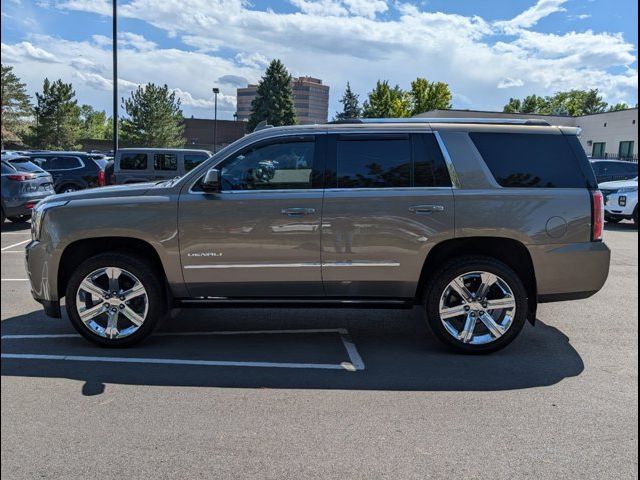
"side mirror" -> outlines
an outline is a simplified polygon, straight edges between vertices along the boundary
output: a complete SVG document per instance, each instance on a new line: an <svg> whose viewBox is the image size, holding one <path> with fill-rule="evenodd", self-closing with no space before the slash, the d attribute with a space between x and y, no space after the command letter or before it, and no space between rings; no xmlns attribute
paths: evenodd
<svg viewBox="0 0 640 480"><path fill-rule="evenodd" d="M206 173L202 180L201 185L202 189L206 192L213 193L221 191L220 176L220 171L214 168L210 168Z"/></svg>

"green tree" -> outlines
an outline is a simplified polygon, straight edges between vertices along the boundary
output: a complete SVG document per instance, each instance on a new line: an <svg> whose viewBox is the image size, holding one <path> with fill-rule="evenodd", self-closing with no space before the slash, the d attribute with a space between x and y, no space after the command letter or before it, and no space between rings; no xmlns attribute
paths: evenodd
<svg viewBox="0 0 640 480"><path fill-rule="evenodd" d="M81 116L81 138L88 139L108 139L107 133L109 129L107 116L105 111L97 111L92 106L84 104L80 106Z"/></svg>
<svg viewBox="0 0 640 480"><path fill-rule="evenodd" d="M29 95L26 92L26 86L13 72L13 67L4 65L1 65L1 80L0 84L1 94L0 100L1 124L1 136L0 140L3 146L6 140L21 141L28 119L32 112Z"/></svg>
<svg viewBox="0 0 640 480"><path fill-rule="evenodd" d="M388 81L382 81L378 80L374 89L368 94L368 98L363 105L363 116L366 118L397 118L410 116L411 97L398 86L391 88Z"/></svg>
<svg viewBox="0 0 640 480"><path fill-rule="evenodd" d="M73 149L78 148L77 141L79 137L81 124L80 115L80 109L75 98L75 93L71 83L64 83L61 79L51 82L45 77L42 93L36 93L37 104L35 108L36 122L32 132L31 143L38 147L48 149Z"/></svg>
<svg viewBox="0 0 640 480"><path fill-rule="evenodd" d="M418 77L411 84L411 91L409 92L411 104L411 115L416 115L433 110L444 109L448 109L452 108L452 94L447 83L441 82L429 82L427 79Z"/></svg>
<svg viewBox="0 0 640 480"><path fill-rule="evenodd" d="M252 111L248 123L248 130L253 131L260 122L265 121L270 125L277 126L292 125L296 123L296 118L294 104L292 85L292 78L282 62L278 59L274 59L267 68L257 87L257 93L251 104Z"/></svg>
<svg viewBox="0 0 640 480"><path fill-rule="evenodd" d="M626 103L617 103L613 105L611 105L609 106L608 111L612 112L615 111L625 110L630 108L630 106Z"/></svg>
<svg viewBox="0 0 640 480"><path fill-rule="evenodd" d="M349 82L347 82L345 93L340 101L343 105L343 112L337 112L335 116L335 120L345 120L349 119L358 118L362 115L362 110L359 104L359 95L354 93L351 89Z"/></svg>
<svg viewBox="0 0 640 480"><path fill-rule="evenodd" d="M521 101L517 99L511 98L508 103L504 106L503 111L513 113L527 113L549 115L562 115L577 116L603 112L607 111L608 105L599 94L598 89L582 90L572 89L574 90L556 92L554 95L543 97L533 94L526 97Z"/></svg>
<svg viewBox="0 0 640 480"><path fill-rule="evenodd" d="M522 109L522 101L516 98L510 98L508 103L503 107L503 112L506 113L520 113Z"/></svg>
<svg viewBox="0 0 640 480"><path fill-rule="evenodd" d="M161 86L150 83L144 86L140 86L132 92L129 99L123 99L123 107L128 117L122 120L120 129L123 142L133 146L148 147L181 147L185 144L184 134L183 116L180 99L176 97L175 92L170 91L167 85Z"/></svg>

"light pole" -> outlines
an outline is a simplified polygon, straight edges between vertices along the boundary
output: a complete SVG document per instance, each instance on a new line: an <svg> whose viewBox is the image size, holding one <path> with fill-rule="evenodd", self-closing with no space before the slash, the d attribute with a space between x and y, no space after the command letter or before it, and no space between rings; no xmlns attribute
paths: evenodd
<svg viewBox="0 0 640 480"><path fill-rule="evenodd" d="M112 31L113 51L112 55L113 65L113 147L114 159L118 149L118 87L117 56L117 0L112 0Z"/></svg>
<svg viewBox="0 0 640 480"><path fill-rule="evenodd" d="M217 97L220 90L216 87L215 86L212 90L214 94L214 118L213 141L213 153L215 154L217 150Z"/></svg>

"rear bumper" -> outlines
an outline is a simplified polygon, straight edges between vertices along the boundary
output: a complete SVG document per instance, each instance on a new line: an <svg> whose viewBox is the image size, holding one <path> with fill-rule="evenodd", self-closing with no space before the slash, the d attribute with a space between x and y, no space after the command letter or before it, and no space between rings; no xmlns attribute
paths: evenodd
<svg viewBox="0 0 640 480"><path fill-rule="evenodd" d="M55 193L53 190L50 192L43 192L33 193L13 198L7 198L3 199L3 208L5 212L5 216L10 217L26 215L31 215L32 209L39 201Z"/></svg>
<svg viewBox="0 0 640 480"><path fill-rule="evenodd" d="M604 242L590 242L586 243L529 246L535 270L538 294L538 301L541 303L581 299L591 296L599 291L605 283L608 277L610 262L610 250Z"/></svg>

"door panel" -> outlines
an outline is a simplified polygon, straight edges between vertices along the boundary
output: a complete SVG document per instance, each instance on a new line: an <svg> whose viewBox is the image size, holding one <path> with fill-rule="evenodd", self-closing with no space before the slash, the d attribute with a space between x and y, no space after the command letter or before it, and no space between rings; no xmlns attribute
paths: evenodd
<svg viewBox="0 0 640 480"><path fill-rule="evenodd" d="M365 297L369 296L390 297L411 297L415 295L418 279L425 259L432 246L453 236L454 224L453 220L454 202L451 188L409 188L411 189L326 190L323 213L322 247L323 279L327 296Z"/></svg>
<svg viewBox="0 0 640 480"><path fill-rule="evenodd" d="M327 187L323 207L322 236L322 271L326 296L365 297L414 297L424 260L432 246L454 236L454 198L447 166L433 133L411 134L390 134L330 135L328 139L327 174Z"/></svg>
<svg viewBox="0 0 640 480"><path fill-rule="evenodd" d="M323 161L320 142L313 142L313 136L303 138L281 139L250 148L233 154L218 165L222 173L223 192L215 194L184 191L180 197L179 212L179 230L184 277L190 294L195 297L283 297L323 295L320 261L320 231L323 191L319 188L316 170Z"/></svg>

